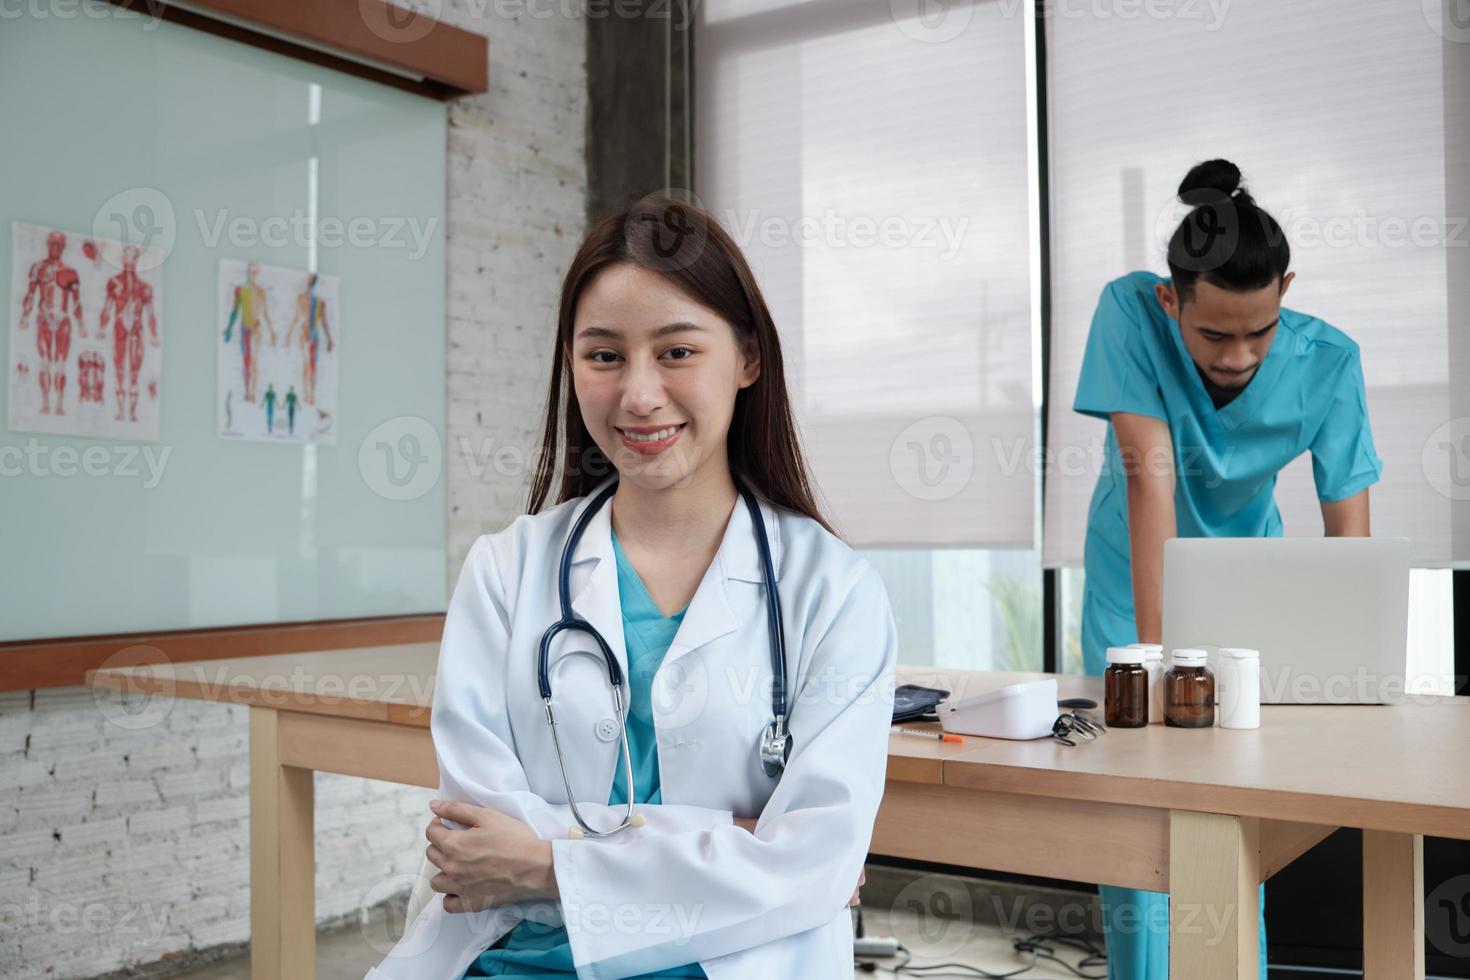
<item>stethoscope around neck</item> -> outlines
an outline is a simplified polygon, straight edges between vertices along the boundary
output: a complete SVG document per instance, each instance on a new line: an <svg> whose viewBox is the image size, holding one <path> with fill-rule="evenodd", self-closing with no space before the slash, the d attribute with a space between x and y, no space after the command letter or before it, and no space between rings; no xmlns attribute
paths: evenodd
<svg viewBox="0 0 1470 980"><path fill-rule="evenodd" d="M562 553L558 577L560 619L546 630L539 644L538 685L571 812L578 826L571 829L571 837L604 838L645 823L641 814L634 811L634 785L623 695L624 673L609 644L591 623L573 614L570 595L570 569L576 546L591 519L618 488L616 479L594 497L575 522ZM592 638L605 662L618 724L628 798L625 812L619 825L609 830L595 830L581 815L569 781L553 709L549 665L550 644L560 633L580 632ZM780 603L766 530L756 498L738 477L732 477L750 512L761 562L765 591L772 666L772 721L763 729L758 746L758 759L763 772L770 778L780 778L794 744L787 728L786 660Z"/></svg>

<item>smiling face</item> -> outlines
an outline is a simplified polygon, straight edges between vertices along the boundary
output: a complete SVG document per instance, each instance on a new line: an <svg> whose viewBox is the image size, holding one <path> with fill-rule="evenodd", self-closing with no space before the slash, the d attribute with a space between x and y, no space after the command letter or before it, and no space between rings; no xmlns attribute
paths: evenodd
<svg viewBox="0 0 1470 980"><path fill-rule="evenodd" d="M570 353L573 386L588 433L625 479L649 491L683 484L707 467L728 469L726 441L738 390L753 384L759 375L759 361L741 351L734 328L714 311L684 293L661 274L625 262L605 268L585 287L576 305Z"/></svg>
<svg viewBox="0 0 1470 980"><path fill-rule="evenodd" d="M1155 288L1158 300L1165 313L1178 322L1184 344L1194 362L1214 384L1226 389L1240 389L1248 384L1268 353L1278 325L1281 300L1295 274L1289 272L1278 286L1274 282L1258 290L1232 291L1215 285L1202 278L1196 281L1186 302L1181 305L1172 284L1160 284Z"/></svg>

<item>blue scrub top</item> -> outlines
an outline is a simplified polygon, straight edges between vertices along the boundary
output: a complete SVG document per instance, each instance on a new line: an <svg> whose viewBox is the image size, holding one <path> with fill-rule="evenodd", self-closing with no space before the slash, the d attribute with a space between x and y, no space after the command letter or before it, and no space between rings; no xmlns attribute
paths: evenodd
<svg viewBox="0 0 1470 980"><path fill-rule="evenodd" d="M1349 498L1377 481L1383 467L1372 441L1358 345L1330 323L1284 307L1267 355L1243 391L1217 409L1183 341L1178 321L1162 311L1154 287L1169 280L1143 270L1118 278L1104 287L1091 325L1073 409L1106 420L1114 412L1135 413L1165 420L1173 440L1177 536L1280 536L1284 528L1273 494L1278 472L1303 452L1311 451L1317 496L1324 502ZM1126 479L1112 424L1108 424L1103 465L1089 507L1084 563L1083 655L1088 673L1102 673L1107 646L1136 642L1129 557Z"/></svg>
<svg viewBox="0 0 1470 980"><path fill-rule="evenodd" d="M662 615L619 544L615 531L611 538L616 557L619 592L627 654L630 701L627 713L628 743L632 760L635 804L658 805L661 801L656 735L651 704L653 679L688 607L671 616ZM516 980L575 978L573 957L568 934L563 926L551 927L525 919L498 944L482 952L462 977L490 976ZM621 747L609 805L624 805L628 800ZM655 977L706 977L698 962L644 976Z"/></svg>

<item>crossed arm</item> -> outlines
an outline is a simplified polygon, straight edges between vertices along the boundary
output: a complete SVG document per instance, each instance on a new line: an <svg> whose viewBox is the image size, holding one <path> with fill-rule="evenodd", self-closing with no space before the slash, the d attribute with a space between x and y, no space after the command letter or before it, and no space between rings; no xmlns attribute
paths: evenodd
<svg viewBox="0 0 1470 980"><path fill-rule="evenodd" d="M435 815L426 829L426 856L439 871L430 884L433 891L445 893L444 910L453 913L473 912L513 903L560 898L550 841L539 838L529 825L493 810L455 801L431 800L430 807ZM734 824L754 834L757 818L736 817ZM857 905L865 876L862 872L848 905ZM443 822L447 819L464 825L464 829L452 829Z"/></svg>

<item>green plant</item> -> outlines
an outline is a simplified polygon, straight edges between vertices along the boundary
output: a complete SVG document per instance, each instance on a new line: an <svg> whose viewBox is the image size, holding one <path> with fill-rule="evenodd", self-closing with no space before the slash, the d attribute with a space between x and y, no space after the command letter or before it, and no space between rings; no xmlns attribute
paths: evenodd
<svg viewBox="0 0 1470 980"><path fill-rule="evenodd" d="M986 583L1003 624L1006 638L1005 646L995 664L996 668L1012 671L1036 671L1041 669L1040 655L1042 640L1042 604L1039 591L1016 579L1004 577L993 577Z"/></svg>
<svg viewBox="0 0 1470 980"><path fill-rule="evenodd" d="M1058 573L1064 598L1062 663L1060 669L1064 673L1084 674L1085 667L1080 642L1084 572L1080 569L1065 569Z"/></svg>

